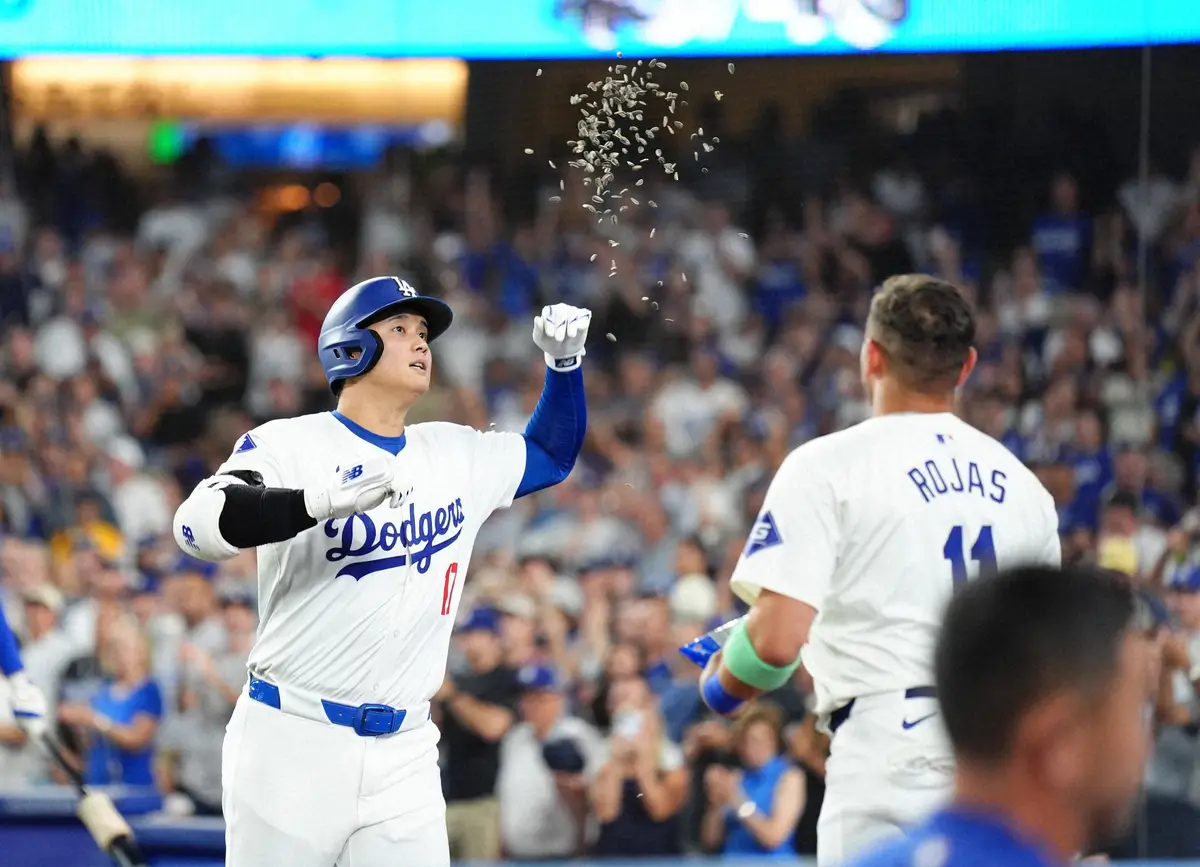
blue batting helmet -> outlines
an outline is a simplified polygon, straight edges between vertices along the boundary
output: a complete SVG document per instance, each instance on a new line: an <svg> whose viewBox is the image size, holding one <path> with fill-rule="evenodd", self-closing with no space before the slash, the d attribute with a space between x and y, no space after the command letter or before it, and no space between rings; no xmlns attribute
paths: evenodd
<svg viewBox="0 0 1200 867"><path fill-rule="evenodd" d="M363 281L345 291L334 303L325 317L318 340L318 353L329 385L337 394L340 382L368 373L378 362L383 348L381 338L367 326L401 312L412 312L424 317L428 325L428 341L432 342L449 328L453 317L450 307L441 300L420 294L408 282L393 276L380 276Z"/></svg>

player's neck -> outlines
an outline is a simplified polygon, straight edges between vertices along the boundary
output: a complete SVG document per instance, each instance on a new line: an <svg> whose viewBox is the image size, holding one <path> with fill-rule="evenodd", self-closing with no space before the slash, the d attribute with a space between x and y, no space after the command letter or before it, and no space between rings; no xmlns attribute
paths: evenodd
<svg viewBox="0 0 1200 867"><path fill-rule="evenodd" d="M891 379L882 379L874 384L872 399L872 414L877 417L891 414L908 413L934 414L939 413L953 413L955 408L955 396L953 392L945 395L924 394L907 390Z"/></svg>
<svg viewBox="0 0 1200 867"><path fill-rule="evenodd" d="M339 399L337 409L340 414L371 433L385 437L398 437L403 433L409 404L397 402L393 396L389 401L374 392L357 388L345 389Z"/></svg>
<svg viewBox="0 0 1200 867"><path fill-rule="evenodd" d="M1046 850L1063 864L1070 863L1087 845L1085 828L1077 810L1046 793L1044 788L1025 784L1013 774L977 774L960 768L956 780L955 807L1001 821L1019 839Z"/></svg>

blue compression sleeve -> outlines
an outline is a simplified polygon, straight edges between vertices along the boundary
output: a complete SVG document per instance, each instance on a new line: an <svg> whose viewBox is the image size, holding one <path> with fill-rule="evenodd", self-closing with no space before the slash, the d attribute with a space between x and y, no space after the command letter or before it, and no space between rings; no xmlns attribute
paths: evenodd
<svg viewBox="0 0 1200 867"><path fill-rule="evenodd" d="M524 473L515 496L521 497L559 483L566 479L573 467L582 447L586 430L586 407L582 369L580 367L568 372L558 372L548 368L541 396L524 433L526 448L526 463Z"/></svg>
<svg viewBox="0 0 1200 867"><path fill-rule="evenodd" d="M15 636L5 619L2 609L0 609L0 671L5 677L22 670L23 666Z"/></svg>

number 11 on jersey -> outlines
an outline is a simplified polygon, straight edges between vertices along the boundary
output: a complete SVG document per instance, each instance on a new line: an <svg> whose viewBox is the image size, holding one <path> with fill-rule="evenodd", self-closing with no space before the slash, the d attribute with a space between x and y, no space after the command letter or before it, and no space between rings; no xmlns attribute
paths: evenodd
<svg viewBox="0 0 1200 867"><path fill-rule="evenodd" d="M964 541L964 527L959 525L952 528L943 549L944 558L951 563L953 585L956 587L968 580L967 556ZM969 552L970 559L979 564L978 574L989 574L996 571L997 565L993 538L992 527L988 525L981 528L977 537Z"/></svg>

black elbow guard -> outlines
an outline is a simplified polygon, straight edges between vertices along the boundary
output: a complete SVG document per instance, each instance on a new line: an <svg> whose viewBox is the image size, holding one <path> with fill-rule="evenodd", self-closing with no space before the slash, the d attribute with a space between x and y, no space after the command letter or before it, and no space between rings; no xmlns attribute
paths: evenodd
<svg viewBox="0 0 1200 867"><path fill-rule="evenodd" d="M240 549L252 548L288 540L316 525L317 521L308 514L302 490L262 487L261 476L254 472L251 484L243 485L231 484L224 487L225 501L219 520L220 534L229 544ZM245 478L240 471L227 474Z"/></svg>

